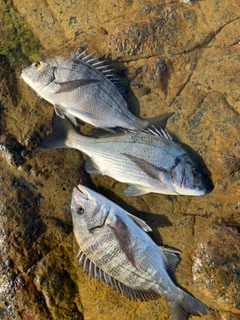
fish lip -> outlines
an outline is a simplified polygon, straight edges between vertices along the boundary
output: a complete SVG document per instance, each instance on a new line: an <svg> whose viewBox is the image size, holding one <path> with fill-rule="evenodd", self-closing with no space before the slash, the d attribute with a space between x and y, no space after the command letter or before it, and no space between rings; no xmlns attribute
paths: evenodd
<svg viewBox="0 0 240 320"><path fill-rule="evenodd" d="M22 70L20 77L20 78L24 80L24 77L28 75L27 74L25 70Z"/></svg>
<svg viewBox="0 0 240 320"><path fill-rule="evenodd" d="M204 189L197 189L199 190L195 190L196 196L200 196L205 194L206 192L206 190Z"/></svg>
<svg viewBox="0 0 240 320"><path fill-rule="evenodd" d="M86 190L85 190L83 185L79 184L77 187L78 190L82 193L86 195L87 195L87 194Z"/></svg>
<svg viewBox="0 0 240 320"><path fill-rule="evenodd" d="M76 188L73 188L78 192L78 196L79 195L85 199L88 199L88 194L86 190L83 185L79 184Z"/></svg>

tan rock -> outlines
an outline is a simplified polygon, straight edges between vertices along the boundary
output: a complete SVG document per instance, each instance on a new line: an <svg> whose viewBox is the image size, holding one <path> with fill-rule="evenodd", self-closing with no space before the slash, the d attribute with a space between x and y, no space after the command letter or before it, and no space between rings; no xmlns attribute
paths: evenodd
<svg viewBox="0 0 240 320"><path fill-rule="evenodd" d="M153 229L153 236L157 243L172 246L182 251L182 259L176 271L177 282L215 310L203 319L213 320L220 319L227 320L239 318L239 297L235 294L236 283L225 281L220 275L227 273L234 262L234 241L238 236L237 231L232 231L232 241L224 251L223 246L229 240L224 238L229 229L223 222L238 221L239 210L240 148L239 142L240 122L239 76L240 72L239 35L239 4L238 0L220 1L190 1L112 1L107 4L103 1L38 1L14 0L10 3L0 0L1 49L0 64L0 262L0 314L2 319L89 319L108 320L169 319L169 311L164 299L142 303L131 300L96 280L90 280L77 265L76 255L77 247L72 231L70 208L71 190L79 182L90 186L94 185L109 198L146 221ZM134 198L124 197L123 190L127 187L109 178L86 175L83 168L83 156L75 150L57 150L45 151L37 149L37 144L51 129L52 106L40 99L19 77L20 71L33 60L60 54L70 55L78 46L91 52L96 51L112 65L122 78L127 87L127 99L130 110L142 117L149 117L174 110L174 115L168 122L167 129L174 137L193 149L192 153L206 177L211 177L214 187L213 192L201 197L170 196L151 194ZM220 253L212 257L219 259L213 271L203 264L197 274L204 279L212 272L217 278L217 282L207 286L196 278L196 259L192 258L194 253L205 257L199 246L200 242L204 244L205 252ZM228 262L223 273L221 263L227 257ZM81 124L81 130L86 131L89 127ZM225 232L216 234L217 229ZM206 239L212 239L210 245Z"/></svg>

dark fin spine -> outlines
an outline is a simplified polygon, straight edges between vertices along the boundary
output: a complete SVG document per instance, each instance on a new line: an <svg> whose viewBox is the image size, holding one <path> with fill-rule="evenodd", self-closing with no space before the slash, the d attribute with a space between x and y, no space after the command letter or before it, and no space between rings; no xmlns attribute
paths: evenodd
<svg viewBox="0 0 240 320"><path fill-rule="evenodd" d="M169 303L169 307L172 319L173 320L187 320L190 314L191 315L197 316L206 315L210 309L203 303L197 299L185 292L178 288L181 292L180 291L178 296L182 298L171 303Z"/></svg>
<svg viewBox="0 0 240 320"><path fill-rule="evenodd" d="M151 127L152 126L156 128L160 128L165 129L168 120L174 113L175 112L171 112L169 113L163 114L159 116L147 119L146 119L148 122L147 126L145 128Z"/></svg>
<svg viewBox="0 0 240 320"><path fill-rule="evenodd" d="M38 147L43 149L56 148L70 148L73 146L65 141L68 139L70 133L77 133L73 126L71 124L67 119L63 119L58 116L54 114L53 120L52 123L52 133L43 139L38 146Z"/></svg>

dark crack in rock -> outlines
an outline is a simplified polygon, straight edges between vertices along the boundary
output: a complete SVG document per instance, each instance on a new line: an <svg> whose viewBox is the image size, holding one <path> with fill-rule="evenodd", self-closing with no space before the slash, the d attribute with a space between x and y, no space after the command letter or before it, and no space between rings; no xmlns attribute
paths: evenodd
<svg viewBox="0 0 240 320"><path fill-rule="evenodd" d="M0 137L0 150L2 153L2 155L8 162L10 164L17 167L22 164L26 162L26 158L27 152L26 148L17 141L12 135L8 134L5 136Z"/></svg>

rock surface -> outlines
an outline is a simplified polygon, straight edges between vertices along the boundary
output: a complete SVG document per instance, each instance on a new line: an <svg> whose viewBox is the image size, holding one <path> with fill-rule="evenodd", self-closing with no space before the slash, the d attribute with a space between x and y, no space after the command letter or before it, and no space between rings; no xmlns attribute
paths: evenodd
<svg viewBox="0 0 240 320"><path fill-rule="evenodd" d="M240 281L240 236L238 231L240 227L239 224L237 228L233 229L229 226L236 226L236 222L232 221L225 222L226 226L221 226L208 228L199 238L199 244L193 258L193 276L195 283L201 286L201 291L212 300L215 301L215 307L220 308L227 311L231 311L240 315L239 291Z"/></svg>
<svg viewBox="0 0 240 320"><path fill-rule="evenodd" d="M79 182L95 188L134 214L145 220L153 228L153 238L158 243L182 250L181 260L176 273L177 282L213 309L204 319L240 319L238 287L239 275L239 241L240 143L239 139L240 125L240 86L239 82L240 68L239 31L240 25L239 0L221 1L197 1L112 1L108 3L101 1L38 1L15 0L7 2L0 0L1 45L0 54L0 279L0 319L62 319L126 319L131 320L144 319L169 319L169 311L164 299L141 303L131 300L96 280L89 280L87 274L83 274L76 260L77 245L72 232L72 224L69 206L72 188ZM174 115L168 122L167 129L175 138L188 146L205 175L214 185L212 192L201 197L168 196L153 194L132 198L124 196L123 191L126 186L109 178L86 175L83 168L84 158L77 150L57 150L45 151L37 149L38 141L51 131L52 106L40 99L19 77L21 70L35 60L61 53L68 55L78 48L88 49L89 53L96 51L110 63L127 86L127 99L130 110L143 118L174 111ZM90 128L82 124L80 129L84 131ZM216 281L208 282L212 276Z"/></svg>

